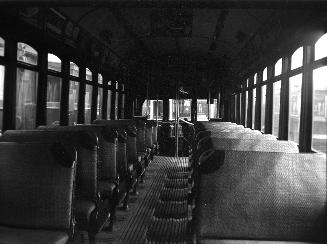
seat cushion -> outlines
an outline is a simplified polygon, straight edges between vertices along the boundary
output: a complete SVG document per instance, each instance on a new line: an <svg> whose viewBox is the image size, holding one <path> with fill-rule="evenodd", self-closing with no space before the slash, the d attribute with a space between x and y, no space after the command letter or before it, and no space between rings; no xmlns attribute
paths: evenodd
<svg viewBox="0 0 327 244"><path fill-rule="evenodd" d="M31 229L24 229L12 228L4 227L0 226L0 243L27 244L41 244L45 243L52 244L62 244L67 243L69 237L66 232L54 231L45 230Z"/></svg>
<svg viewBox="0 0 327 244"><path fill-rule="evenodd" d="M207 239L205 240L200 240L199 244L308 244L313 242L302 242L284 241L274 241L256 240L215 240Z"/></svg>
<svg viewBox="0 0 327 244"><path fill-rule="evenodd" d="M79 226L83 228L83 227L87 227L89 225L90 219L92 213L95 209L96 207L94 202L86 200L78 200L76 201L75 210L75 214L78 227Z"/></svg>
<svg viewBox="0 0 327 244"><path fill-rule="evenodd" d="M105 181L100 181L99 184L99 190L102 198L112 199L114 191L116 187L116 185L112 182L114 181L107 180Z"/></svg>

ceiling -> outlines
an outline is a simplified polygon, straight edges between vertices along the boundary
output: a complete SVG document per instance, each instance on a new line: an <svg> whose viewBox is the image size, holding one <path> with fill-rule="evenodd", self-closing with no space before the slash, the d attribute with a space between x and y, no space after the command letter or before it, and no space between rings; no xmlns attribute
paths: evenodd
<svg viewBox="0 0 327 244"><path fill-rule="evenodd" d="M76 7L60 7L56 9L80 25L94 36L107 42L117 55L135 64L141 63L167 65L167 56L184 56L184 61L193 63L199 61L196 70L200 66L211 66L213 71L205 70L213 76L211 77L207 74L199 78L203 86L207 86L214 80L222 85L230 86L232 82L239 81L243 74L245 69L254 65L257 67L267 57L282 55L282 49L275 43L287 43L290 38L298 33L300 29L317 20L325 17L324 9L296 7L290 8L279 7L275 8L263 7L259 5L255 6L238 8L234 7L228 8L182 7L167 8L154 6L120 7L101 6L89 7L80 6ZM185 69L192 71L186 73L192 73L193 66ZM189 76L186 80L193 80ZM163 78L163 83L168 82Z"/></svg>

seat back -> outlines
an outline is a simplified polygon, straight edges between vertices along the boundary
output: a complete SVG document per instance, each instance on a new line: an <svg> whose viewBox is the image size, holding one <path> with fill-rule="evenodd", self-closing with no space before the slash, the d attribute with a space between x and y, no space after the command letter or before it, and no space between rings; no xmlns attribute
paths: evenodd
<svg viewBox="0 0 327 244"><path fill-rule="evenodd" d="M64 231L69 234L73 234L73 196L75 169L76 152L74 148L57 143L26 143L0 142L0 210L0 225L8 226L17 228L36 229L44 229Z"/></svg>
<svg viewBox="0 0 327 244"><path fill-rule="evenodd" d="M136 138L137 144L137 151L140 152L146 152L146 142L145 136L146 138L145 127L145 122L142 120L137 120L136 122L137 134Z"/></svg>
<svg viewBox="0 0 327 244"><path fill-rule="evenodd" d="M227 138L211 137L207 137L200 140L197 147L196 154L200 156L203 152L209 149L221 150L244 151L253 151L274 152L295 153L299 153L299 148L295 142L288 141L266 140L265 136L257 139L245 139Z"/></svg>
<svg viewBox="0 0 327 244"><path fill-rule="evenodd" d="M116 130L105 125L76 125L74 126L50 126L52 127L42 126L38 127L38 129L45 130L60 130L64 131L68 129L75 131L86 131L92 133L96 135L98 139L98 153L99 151L98 158L99 170L98 172L99 180L111 180L117 178L117 143L118 145L117 136L118 136Z"/></svg>
<svg viewBox="0 0 327 244"><path fill-rule="evenodd" d="M325 232L326 216L326 155L316 154L265 152L229 151L222 151L208 150L200 160L199 194L196 200L195 221L196 232L199 239L226 239L304 241L320 241Z"/></svg>
<svg viewBox="0 0 327 244"><path fill-rule="evenodd" d="M76 186L76 198L81 199L95 200L98 196L98 161L97 138L94 134L84 131L72 131L69 126L66 130L57 131L51 130L52 131L29 130L7 130L1 139L2 141L15 142L43 142L50 143L59 142L70 145L76 148L77 152Z"/></svg>
<svg viewBox="0 0 327 244"><path fill-rule="evenodd" d="M127 134L125 130L121 128L118 131L118 138L117 157L117 170L121 178L122 179L126 179L127 175L127 169L128 165L127 160Z"/></svg>
<svg viewBox="0 0 327 244"><path fill-rule="evenodd" d="M95 120L94 123L97 124L103 124L115 127L116 128L124 128L126 131L127 135L126 148L127 156L127 160L128 164L131 164L137 161L136 138L137 131L134 120L124 119L122 120Z"/></svg>
<svg viewBox="0 0 327 244"><path fill-rule="evenodd" d="M147 148L152 148L153 144L153 122L151 121L147 121L145 129L145 143Z"/></svg>

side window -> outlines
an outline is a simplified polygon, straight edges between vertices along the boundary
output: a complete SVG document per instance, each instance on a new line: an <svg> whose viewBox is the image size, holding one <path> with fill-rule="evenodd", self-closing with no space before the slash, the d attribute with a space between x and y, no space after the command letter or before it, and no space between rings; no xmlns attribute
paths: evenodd
<svg viewBox="0 0 327 244"><path fill-rule="evenodd" d="M51 71L55 71L48 75L47 88L47 125L55 124L59 124L60 120L60 108L61 92L62 80L60 76L61 68L61 61L58 57L53 54L48 53L48 70Z"/></svg>
<svg viewBox="0 0 327 244"><path fill-rule="evenodd" d="M0 135L2 130L3 124L2 126L3 118L3 105L4 87L4 82L5 66L0 64ZM4 39L0 37L0 56L4 56L5 43Z"/></svg>
<svg viewBox="0 0 327 244"><path fill-rule="evenodd" d="M69 117L69 125L73 125L73 124L77 123L78 109L79 90L80 84L78 80L79 74L79 68L75 63L71 62L70 63L70 73L69 92L69 103L68 107L69 107L68 111Z"/></svg>
<svg viewBox="0 0 327 244"><path fill-rule="evenodd" d="M38 72L33 71L26 68L17 67L16 88L16 121L15 125L16 129L34 129L36 125L36 106L37 98L38 76ZM37 65L37 61L38 55L37 51L30 46L24 43L18 43L17 48L17 56L18 64L21 63L28 64L32 67Z"/></svg>
<svg viewBox="0 0 327 244"><path fill-rule="evenodd" d="M299 143L299 134L300 122L301 100L302 78L302 74L297 75L289 78L289 116L288 121L289 119L289 124L288 139L295 142Z"/></svg>
<svg viewBox="0 0 327 244"><path fill-rule="evenodd" d="M85 124L91 124L91 110L92 98L92 94L93 86L89 84L86 84L85 97L85 112L84 110L85 118ZM92 81L92 73L87 67L86 70L86 81Z"/></svg>
<svg viewBox="0 0 327 244"><path fill-rule="evenodd" d="M301 47L297 49L293 54L291 60L291 68L292 70L300 67L303 65L303 47Z"/></svg>
<svg viewBox="0 0 327 244"><path fill-rule="evenodd" d="M264 132L265 128L265 119L266 103L266 85L263 85L261 88L261 131Z"/></svg>
<svg viewBox="0 0 327 244"><path fill-rule="evenodd" d="M327 84L326 80L327 74L327 66L324 66L313 70L313 101L312 106L313 113L312 136L312 149L321 152L325 154L327 153ZM327 57L327 34L325 34L315 43L315 60L318 60Z"/></svg>

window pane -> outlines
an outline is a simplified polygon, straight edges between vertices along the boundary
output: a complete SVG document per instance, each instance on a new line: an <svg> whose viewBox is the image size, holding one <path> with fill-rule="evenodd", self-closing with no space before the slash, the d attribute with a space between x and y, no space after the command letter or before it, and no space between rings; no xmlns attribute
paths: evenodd
<svg viewBox="0 0 327 244"><path fill-rule="evenodd" d="M263 80L261 81L266 81L267 79L267 66L263 71Z"/></svg>
<svg viewBox="0 0 327 244"><path fill-rule="evenodd" d="M252 129L254 129L255 125L255 113L256 97L256 89L253 89L253 95L252 110Z"/></svg>
<svg viewBox="0 0 327 244"><path fill-rule="evenodd" d="M237 113L237 95L234 95L234 120L236 123Z"/></svg>
<svg viewBox="0 0 327 244"><path fill-rule="evenodd" d="M302 78L302 74L301 74L294 76L289 79L289 126L288 139L295 142L299 143L299 133L300 121L301 99L301 94Z"/></svg>
<svg viewBox="0 0 327 244"><path fill-rule="evenodd" d="M108 90L107 106L107 117L108 121L110 119L111 111L111 105L112 95L112 91L110 90Z"/></svg>
<svg viewBox="0 0 327 244"><path fill-rule="evenodd" d="M281 58L276 62L275 67L275 76L281 75L282 71L282 58Z"/></svg>
<svg viewBox="0 0 327 244"><path fill-rule="evenodd" d="M98 74L98 83L101 84L103 83L103 78L101 74Z"/></svg>
<svg viewBox="0 0 327 244"><path fill-rule="evenodd" d="M79 88L79 82L74 81L70 81L69 92L69 125L74 125L72 124L77 123L78 110L78 106Z"/></svg>
<svg viewBox="0 0 327 244"><path fill-rule="evenodd" d="M125 114L125 95L123 92L122 97L122 118L124 118ZM157 102L156 105L157 107Z"/></svg>
<svg viewBox="0 0 327 244"><path fill-rule="evenodd" d="M327 56L327 34L325 34L316 42L315 47L315 60L318 60Z"/></svg>
<svg viewBox="0 0 327 244"><path fill-rule="evenodd" d="M91 109L92 93L92 85L86 84L85 99L85 124L91 124Z"/></svg>
<svg viewBox="0 0 327 244"><path fill-rule="evenodd" d="M92 73L87 67L86 69L86 80L91 81L92 81Z"/></svg>
<svg viewBox="0 0 327 244"><path fill-rule="evenodd" d="M245 94L245 128L247 125L247 116L248 102L248 91L246 91Z"/></svg>
<svg viewBox="0 0 327 244"><path fill-rule="evenodd" d="M0 66L0 132L2 131L3 113L3 103L4 87L4 77L5 67L1 65Z"/></svg>
<svg viewBox="0 0 327 244"><path fill-rule="evenodd" d="M37 95L38 77L38 73L36 72L24 69L18 68L17 71L16 105L16 129L34 129L36 125L36 109Z"/></svg>
<svg viewBox="0 0 327 244"><path fill-rule="evenodd" d="M239 111L239 116L240 122L241 124L242 114L242 94L241 93L237 96L239 96L239 105L238 103Z"/></svg>
<svg viewBox="0 0 327 244"><path fill-rule="evenodd" d="M265 85L261 87L261 131L264 132L265 126L265 117L266 101L266 85Z"/></svg>
<svg viewBox="0 0 327 244"><path fill-rule="evenodd" d="M5 43L4 39L0 37L0 56L4 56L4 53Z"/></svg>
<svg viewBox="0 0 327 244"><path fill-rule="evenodd" d="M209 110L210 108L209 115L210 113L210 118L214 118L212 119L218 118L218 101L217 99L213 99L213 103L211 104L210 105Z"/></svg>
<svg viewBox="0 0 327 244"><path fill-rule="evenodd" d="M257 72L254 76L254 84L256 84L257 78Z"/></svg>
<svg viewBox="0 0 327 244"><path fill-rule="evenodd" d="M37 51L28 45L24 43L18 43L17 48L17 60L22 62L34 65L37 65L37 58L38 56Z"/></svg>
<svg viewBox="0 0 327 244"><path fill-rule="evenodd" d="M102 117L102 110L103 94L103 88L99 87L98 89L97 104L97 119L101 119Z"/></svg>
<svg viewBox="0 0 327 244"><path fill-rule="evenodd" d="M118 118L118 104L119 106L118 101L119 97L119 93L117 90L115 97L115 120L119 119Z"/></svg>
<svg viewBox="0 0 327 244"><path fill-rule="evenodd" d="M72 76L79 77L79 68L75 63L71 62L70 63L70 75Z"/></svg>
<svg viewBox="0 0 327 244"><path fill-rule="evenodd" d="M327 74L327 66L324 66L313 71L313 117L312 140L312 148L320 152L327 153L327 84L326 80Z"/></svg>
<svg viewBox="0 0 327 244"><path fill-rule="evenodd" d="M59 125L60 119L60 109L61 89L61 77L51 76L49 74L48 78L47 91L47 125L55 124Z"/></svg>
<svg viewBox="0 0 327 244"><path fill-rule="evenodd" d="M207 99L197 99L197 120L200 121L208 121L208 108Z"/></svg>
<svg viewBox="0 0 327 244"><path fill-rule="evenodd" d="M142 116L148 116L148 119L152 120L156 120L157 118L157 113L158 115L158 120L162 120L163 118L163 100L145 100L142 106Z"/></svg>
<svg viewBox="0 0 327 244"><path fill-rule="evenodd" d="M278 81L273 83L273 111L272 130L272 134L278 137L279 127L280 106L280 101L281 85L281 81Z"/></svg>
<svg viewBox="0 0 327 244"><path fill-rule="evenodd" d="M61 60L55 55L49 53L48 56L48 68L49 70L53 70L56 71L61 72Z"/></svg>
<svg viewBox="0 0 327 244"><path fill-rule="evenodd" d="M300 67L303 65L303 47L301 47L297 49L293 54L291 60L291 68L292 70Z"/></svg>

